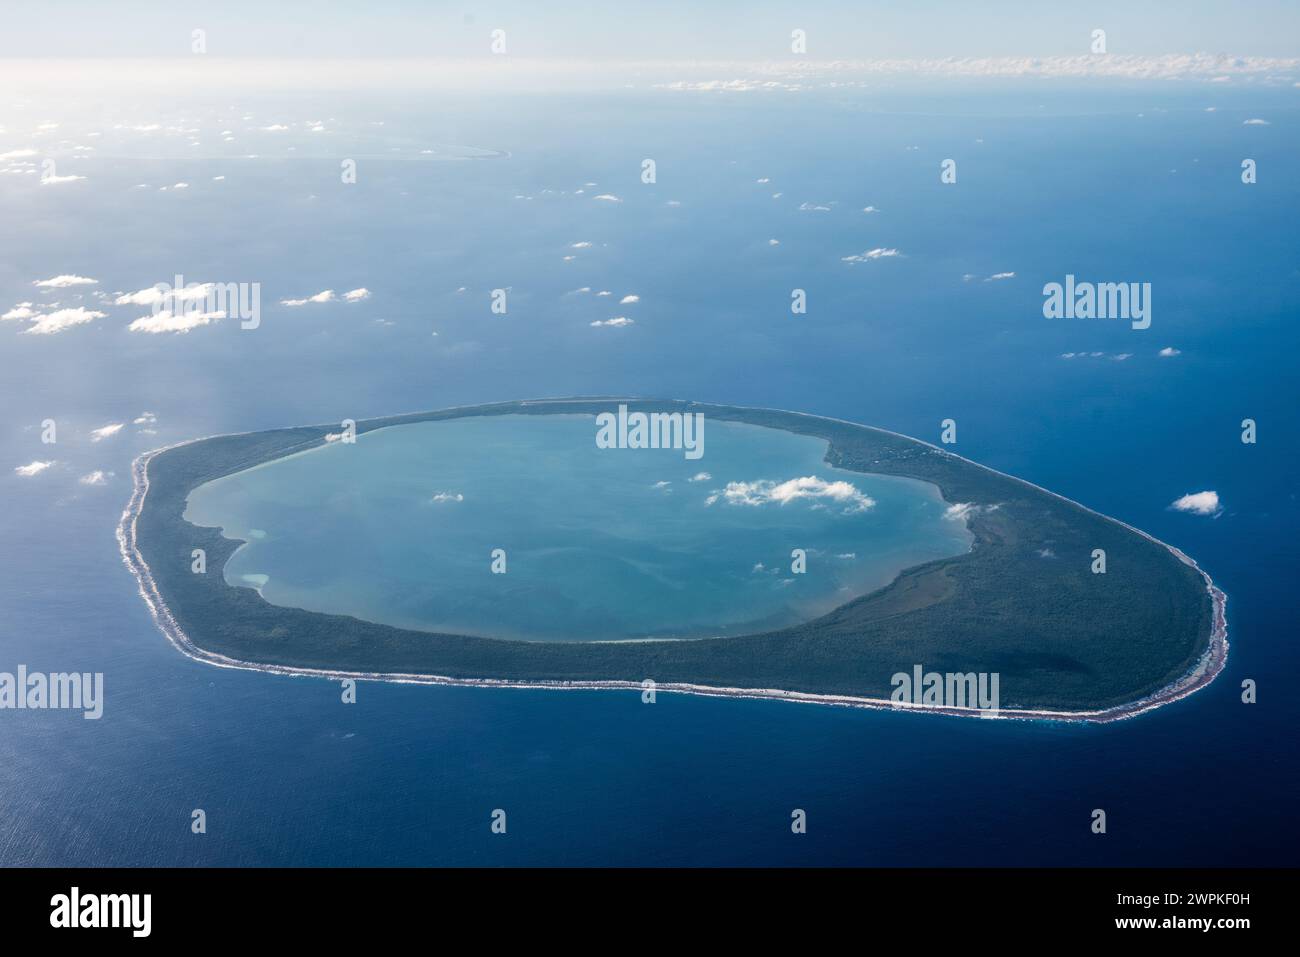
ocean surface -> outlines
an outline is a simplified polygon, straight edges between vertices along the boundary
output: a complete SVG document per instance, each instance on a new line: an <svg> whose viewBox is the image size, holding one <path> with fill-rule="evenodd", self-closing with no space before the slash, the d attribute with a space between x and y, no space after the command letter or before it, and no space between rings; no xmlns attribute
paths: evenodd
<svg viewBox="0 0 1300 957"><path fill-rule="evenodd" d="M1016 88L728 94L675 91L503 98L407 96L247 97L162 120L217 131L334 118L339 146L291 130L229 156L204 148L178 159L134 143L67 165L87 179L46 189L19 175L0 177L0 204L17 228L0 231L0 308L32 300L94 304L83 289L45 291L32 283L64 273L93 277L108 294L186 279L263 283L263 325L253 332L223 321L176 336L128 333L142 307L99 306L107 317L49 336L20 334L21 321L0 322L0 669L103 671L106 700L99 722L72 712L0 711L0 864L566 864L1179 865L1290 864L1298 858L1295 674L1300 673L1295 372L1299 190L1296 91L1211 85L1071 88L1063 81ZM986 721L663 694L649 706L634 692L510 690L365 684L346 706L335 683L213 668L184 658L157 631L118 555L113 530L130 493L129 463L140 451L198 436L511 399L578 394L643 394L799 410L874 424L935 442L943 418L957 420L958 453L1054 490L1186 550L1227 593L1230 649L1226 671L1205 691L1136 719L1102 726ZM1153 283L1153 325L1043 318L1041 287L1064 276ZM171 107L125 100L37 110L6 106L0 152L24 145L23 131L57 118L61 136L157 120ZM508 157L424 163L418 151L444 143L503 151ZM1218 517L1170 510L1180 495L1217 490ZM361 287L370 299L286 307L278 301ZM337 155L362 155L355 186L339 186ZM490 313L490 290L509 287L509 312ZM958 159L958 183L939 184L942 159ZM790 314L791 289L808 291L807 315ZM1108 834L1089 833L1092 809L1108 811ZM658 184L638 180L645 156L658 160ZM1240 183L1242 158L1258 161L1258 184ZM37 459L56 463L32 478L12 471ZM807 810L808 834L790 833L793 808ZM42 420L57 420L58 444L40 443ZM508 811L507 835L488 830L495 808ZM1242 419L1257 420L1259 442L1240 442ZM1241 703L1242 680L1258 682L1258 704ZM194 808L207 811L207 834L190 833ZM125 428L96 442L91 431L118 422ZM899 255L844 261L881 247Z"/></svg>
<svg viewBox="0 0 1300 957"><path fill-rule="evenodd" d="M968 551L972 537L932 484L828 467L824 439L713 419L691 435L697 458L680 449L599 448L595 415L513 415L418 423L363 433L350 445L339 441L209 482L191 492L185 518L245 542L224 566L227 583L255 588L272 604L356 617L404 628L526 640L597 640L700 637L748 633L805 622L888 583L904 568Z"/></svg>

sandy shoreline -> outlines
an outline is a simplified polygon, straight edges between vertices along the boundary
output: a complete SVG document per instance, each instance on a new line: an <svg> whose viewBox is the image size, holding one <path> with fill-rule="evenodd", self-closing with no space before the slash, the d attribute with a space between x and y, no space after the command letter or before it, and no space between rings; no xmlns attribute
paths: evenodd
<svg viewBox="0 0 1300 957"><path fill-rule="evenodd" d="M655 683L655 690L713 697L733 697L778 700L872 709L984 718L1102 723L1130 718L1181 699L1209 684L1225 668L1228 650L1225 595L1195 561L1180 550L1140 530L1037 486L966 459L961 460L1030 486L1115 523L1163 547L1202 576L1213 605L1213 625L1207 648L1194 666L1174 682L1137 701L1097 710L1063 711L1044 709L1002 709L995 713L974 708L900 706L886 699L765 689L736 688L680 683ZM204 439L194 439L141 453L132 463L133 493L120 519L116 534L122 559L137 581L139 592L159 628L175 648L191 658L215 666L290 676L475 687L562 690L644 690L640 682L620 680L540 681L460 678L419 674L354 672L252 663L209 652L196 646L180 628L163 599L136 542L136 523L148 492L148 462L159 453ZM827 420L862 427L845 420ZM566 399L529 401L561 402ZM803 413L788 413L824 419ZM954 454L930 445L947 455Z"/></svg>

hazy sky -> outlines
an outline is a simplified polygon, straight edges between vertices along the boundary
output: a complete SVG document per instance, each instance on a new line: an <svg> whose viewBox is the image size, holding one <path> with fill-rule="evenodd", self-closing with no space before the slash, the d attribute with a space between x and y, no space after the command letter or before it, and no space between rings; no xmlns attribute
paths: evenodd
<svg viewBox="0 0 1300 957"><path fill-rule="evenodd" d="M435 0L305 0L196 2L192 0L47 0L37 3L7 3L0 38L0 57L181 56L189 54L191 30L205 29L209 53L215 56L469 56L487 53L491 30L505 29L511 55L591 58L760 59L788 57L791 29L807 31L809 58L845 58L1046 55L1086 53L1092 29L1105 29L1110 52L1137 54L1208 52L1258 56L1300 56L1300 5L1292 0L1262 0L1245 4L1203 0L1111 0L1075 4L1045 0L921 0L886 2L836 0L814 3L719 0L679 0L631 2L439 2Z"/></svg>

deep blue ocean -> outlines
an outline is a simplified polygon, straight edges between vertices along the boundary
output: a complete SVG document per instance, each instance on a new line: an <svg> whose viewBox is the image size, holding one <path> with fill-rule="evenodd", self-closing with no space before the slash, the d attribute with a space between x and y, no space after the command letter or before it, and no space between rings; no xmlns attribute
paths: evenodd
<svg viewBox="0 0 1300 957"><path fill-rule="evenodd" d="M663 91L467 100L428 97L247 99L161 120L206 131L200 159L155 159L168 151L130 139L64 166L87 180L43 189L23 176L0 176L0 310L41 298L74 306L76 290L46 294L32 282L65 273L93 277L110 294L173 279L262 282L264 319L255 332L224 321L177 336L127 333L140 307L102 306L108 317L49 336L19 334L20 321L0 322L0 669L104 671L103 720L68 712L0 711L0 864L403 864L1261 865L1297 862L1298 560L1296 360L1298 112L1293 89L1232 91L1218 85L1075 89L1046 83L1017 89L721 94ZM190 437L518 398L580 394L654 395L799 410L874 424L935 442L943 418L958 420L958 453L1039 484L1145 530L1191 554L1229 595L1229 667L1209 688L1149 715L1104 726L985 721L664 694L648 706L633 692L494 690L361 684L356 705L341 705L337 683L211 668L183 657L155 629L113 539L137 453ZM1064 276L1153 283L1153 325L1043 318L1041 286ZM79 103L59 133L69 141L170 108L109 100ZM326 144L294 126L283 140L225 153L218 131L320 119L340 132ZM444 143L508 151L509 157L434 163L418 152ZM279 307L278 300L364 287L366 301ZM1219 517L1173 512L1173 499L1215 489ZM49 115L6 112L0 153ZM340 186L338 156L360 156L357 184ZM510 288L508 315L489 313L489 290ZM40 458L57 464L29 479L12 469ZM1108 834L1090 834L1091 809L1107 809ZM882 247L901 254L850 264L842 259ZM939 184L939 163L956 158L958 183ZM788 309L794 287L808 290L807 316ZM43 419L58 421L58 445L39 443ZM1241 419L1258 421L1258 444L1239 441ZM508 811L508 834L489 832L492 809ZM807 810L808 834L791 834L791 809ZM190 833L191 809L207 811L208 834ZM1240 183L1244 157L1258 161L1258 184ZM1240 703L1244 678L1258 681L1259 703ZM657 160L658 183L639 182L644 157ZM123 431L94 443L89 430L120 421ZM96 468L114 474L98 487L77 481ZM622 314L634 325L590 326Z"/></svg>

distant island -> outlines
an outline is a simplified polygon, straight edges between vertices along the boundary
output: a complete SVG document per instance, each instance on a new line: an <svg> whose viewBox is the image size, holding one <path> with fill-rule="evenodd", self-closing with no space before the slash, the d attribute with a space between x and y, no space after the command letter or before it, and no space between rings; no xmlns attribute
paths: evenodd
<svg viewBox="0 0 1300 957"><path fill-rule="evenodd" d="M826 465L869 475L901 477L931 483L964 520L973 540L969 552L905 568L889 583L800 624L735 635L655 641L532 641L423 631L271 604L253 588L227 584L220 571L243 542L185 520L188 496L205 483L338 441L339 425L307 426L199 439L142 454L133 465L134 490L117 532L122 555L161 630L182 652L210 664L298 675L511 687L642 689L767 698L886 708L897 705L899 673L986 673L1000 676L999 718L1105 721L1129 717L1194 692L1221 672L1227 655L1225 596L1188 556L1138 530L1069 500L921 441L877 428L800 413L669 400L577 398L506 402L356 422L356 435L401 425L508 415L602 415L621 402L634 411L701 413L709 420L767 427L827 441ZM979 715L979 708L941 704L922 711ZM204 552L208 573L193 573L195 549ZM1105 553L1106 573L1093 573L1096 549Z"/></svg>

